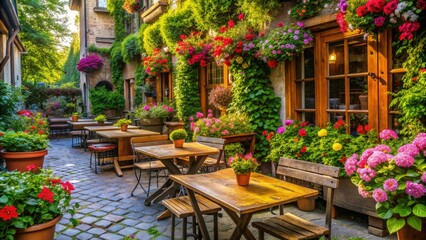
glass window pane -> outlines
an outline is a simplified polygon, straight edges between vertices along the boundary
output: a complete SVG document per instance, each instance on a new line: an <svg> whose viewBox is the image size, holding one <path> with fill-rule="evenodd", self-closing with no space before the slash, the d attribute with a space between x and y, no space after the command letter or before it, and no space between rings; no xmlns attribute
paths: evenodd
<svg viewBox="0 0 426 240"><path fill-rule="evenodd" d="M303 79L302 73L303 63L302 65L303 54L302 54L296 57L296 79L298 80Z"/></svg>
<svg viewBox="0 0 426 240"><path fill-rule="evenodd" d="M98 0L98 7L105 8L107 7L107 0Z"/></svg>
<svg viewBox="0 0 426 240"><path fill-rule="evenodd" d="M329 76L344 74L344 58L345 60L344 51L344 42L342 41L337 41L339 42L329 43L328 52L329 59L328 60L329 72Z"/></svg>
<svg viewBox="0 0 426 240"><path fill-rule="evenodd" d="M333 123L337 122L339 119L343 119L341 120L346 121L345 113L329 113L329 121Z"/></svg>
<svg viewBox="0 0 426 240"><path fill-rule="evenodd" d="M359 126L365 127L363 126L368 125L368 114L354 113L352 113L349 115L350 119L350 131L351 135L358 135L358 131L362 131L362 129L357 129L362 127Z"/></svg>
<svg viewBox="0 0 426 240"><path fill-rule="evenodd" d="M305 77L304 75L305 80L307 78L313 78L314 76L314 50L312 47L304 50L304 62L303 62Z"/></svg>
<svg viewBox="0 0 426 240"><path fill-rule="evenodd" d="M356 73L367 72L367 47L366 40L361 36L349 39L348 41L349 47L348 45L349 55L349 73Z"/></svg>
<svg viewBox="0 0 426 240"><path fill-rule="evenodd" d="M315 121L315 113L313 112L303 112L302 115L302 121L307 121L311 124L314 124L314 126L316 122Z"/></svg>
<svg viewBox="0 0 426 240"><path fill-rule="evenodd" d="M297 94L300 99L301 106L297 106L297 108L308 109L315 109L315 85L314 81L307 81L303 82L297 82L297 89L299 89L299 93Z"/></svg>
<svg viewBox="0 0 426 240"><path fill-rule="evenodd" d="M345 109L345 83L343 78L341 79L337 79L329 80L329 109Z"/></svg>
<svg viewBox="0 0 426 240"><path fill-rule="evenodd" d="M355 78L350 78L349 81L350 100L350 104L349 109L368 109L368 92L367 77L357 77Z"/></svg>
<svg viewBox="0 0 426 240"><path fill-rule="evenodd" d="M223 66L219 67L214 61L210 63L209 64L207 68L207 85L218 84L223 84L224 80L223 75Z"/></svg>

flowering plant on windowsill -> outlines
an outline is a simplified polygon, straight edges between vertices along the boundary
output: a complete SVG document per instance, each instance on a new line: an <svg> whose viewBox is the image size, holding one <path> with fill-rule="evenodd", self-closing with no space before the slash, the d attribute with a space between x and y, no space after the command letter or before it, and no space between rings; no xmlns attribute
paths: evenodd
<svg viewBox="0 0 426 240"><path fill-rule="evenodd" d="M95 54L94 55L90 55L81 59L77 65L77 69L82 72L90 73L95 71L99 69L103 66L103 62L102 58Z"/></svg>
<svg viewBox="0 0 426 240"><path fill-rule="evenodd" d="M332 0L298 0L296 1L296 5L291 8L288 12L289 15L294 18L298 20L301 20L309 18L314 17L320 14L324 7L325 8L330 8L330 7Z"/></svg>
<svg viewBox="0 0 426 240"><path fill-rule="evenodd" d="M420 22L424 21L426 9L426 0L405 0L401 1L395 0L388 1L384 0L353 1L341 0L339 6L340 8L340 12L337 16L337 21L340 26L340 30L343 32L349 30L359 29L367 33L373 33L382 32L390 28L398 28L400 35L400 40L411 40L416 32L420 29Z"/></svg>
<svg viewBox="0 0 426 240"><path fill-rule="evenodd" d="M15 171L9 172L1 172L0 175L0 206L0 239L13 239L17 229L25 228L33 225L47 222L66 213L73 215L78 207L78 203L71 205L71 193L74 189L73 185L67 181L63 181L58 177L53 175L52 171L48 169L40 169L36 174L34 164L27 167L30 171L26 172L19 172ZM77 226L77 221L71 217L70 221Z"/></svg>
<svg viewBox="0 0 426 240"><path fill-rule="evenodd" d="M179 37L182 39L178 43L178 45L175 51L187 60L188 64L193 65L199 63L201 67L206 67L211 57L209 53L212 46L212 44L206 42L202 37L201 32L193 32L188 36L183 34Z"/></svg>
<svg viewBox="0 0 426 240"><path fill-rule="evenodd" d="M228 163L233 169L236 174L243 174L252 172L256 171L259 165L256 159L256 158L253 157L251 153L249 153L245 155L241 154L238 154L233 157L228 158Z"/></svg>
<svg viewBox="0 0 426 240"><path fill-rule="evenodd" d="M426 180L426 166L425 162L426 150L426 133L421 133L412 141L407 141L399 139L396 133L392 130L385 129L379 134L382 144L367 149L359 156L355 154L348 158L345 164L346 173L351 176L352 182L358 186L359 194L364 197L373 197L376 202L376 211L379 216L387 220L387 227L390 233L396 232L407 224L420 232L422 225L422 218L426 218L426 190L425 186Z"/></svg>
<svg viewBox="0 0 426 240"><path fill-rule="evenodd" d="M151 56L143 57L143 64L145 68L146 73L153 76L158 74L162 72L165 72L170 71L171 67L171 63L170 58L167 54L162 52L161 49L154 49L153 53Z"/></svg>
<svg viewBox="0 0 426 240"><path fill-rule="evenodd" d="M301 53L303 46L308 45L314 40L310 31L303 28L304 24L300 22L297 22L297 25L290 25L283 27L283 23L279 23L277 28L273 30L269 33L267 37L259 42L259 46L261 53L260 58L271 68L275 68L278 64L278 62L282 62L287 60L291 60L297 55Z"/></svg>
<svg viewBox="0 0 426 240"><path fill-rule="evenodd" d="M124 0L124 2L122 6L126 11L127 13L131 14L139 11L140 9L141 11L141 0Z"/></svg>

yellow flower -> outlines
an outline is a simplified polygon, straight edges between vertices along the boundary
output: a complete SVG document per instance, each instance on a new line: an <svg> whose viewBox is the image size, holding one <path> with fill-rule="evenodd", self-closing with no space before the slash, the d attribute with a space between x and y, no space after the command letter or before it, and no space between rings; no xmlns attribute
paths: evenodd
<svg viewBox="0 0 426 240"><path fill-rule="evenodd" d="M236 58L236 62L239 64L241 64L243 62L243 58L239 56L239 57Z"/></svg>
<svg viewBox="0 0 426 240"><path fill-rule="evenodd" d="M332 147L334 151L340 151L342 149L342 145L339 143L334 143Z"/></svg>
<svg viewBox="0 0 426 240"><path fill-rule="evenodd" d="M325 129L321 129L318 133L319 138L320 137L324 137L327 136L327 130Z"/></svg>
<svg viewBox="0 0 426 240"><path fill-rule="evenodd" d="M243 63L242 66L244 69L249 67L250 66L246 63Z"/></svg>

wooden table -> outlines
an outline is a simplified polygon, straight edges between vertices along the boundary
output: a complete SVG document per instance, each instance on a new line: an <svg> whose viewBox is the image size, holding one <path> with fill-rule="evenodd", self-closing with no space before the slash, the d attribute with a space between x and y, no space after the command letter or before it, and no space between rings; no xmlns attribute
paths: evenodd
<svg viewBox="0 0 426 240"><path fill-rule="evenodd" d="M231 168L205 174L185 175L171 175L170 179L187 188L196 217L204 239L210 239L202 214L195 198L195 193L199 194L219 204L235 223L236 227L230 239L240 239L243 234L246 239L256 239L247 227L254 213L268 208L295 201L302 198L311 197L318 195L318 191L297 185L264 175L256 173L251 174L250 185L243 187L237 185L235 174Z"/></svg>
<svg viewBox="0 0 426 240"><path fill-rule="evenodd" d="M133 154L130 139L133 137L138 137L155 135L159 135L159 133L145 130L137 129L129 129L126 131L116 130L102 131L98 131L97 134L101 137L109 139L117 139L118 157L114 157L114 167L117 175L121 177L123 174L120 168L132 167L134 165L124 166L120 166L119 161L133 160Z"/></svg>
<svg viewBox="0 0 426 240"><path fill-rule="evenodd" d="M197 173L202 166L207 156L219 153L219 149L194 142L184 143L183 148L175 148L173 144L161 145L161 147L157 146L149 146L139 147L135 148L135 151L145 154L160 160L164 164L171 174L178 175L183 174L179 168L174 161L175 158L182 158L189 157L189 168L186 174L193 174ZM170 195L173 195L178 187L178 185L174 184L172 180L168 179L164 185L159 188L156 192L149 196L145 201L145 205L149 205L160 201Z"/></svg>
<svg viewBox="0 0 426 240"><path fill-rule="evenodd" d="M67 121L67 123L71 126L72 130L84 130L85 127L90 126L97 126L112 125L112 122L104 122L102 125L97 122L91 121L87 121L77 122Z"/></svg>
<svg viewBox="0 0 426 240"><path fill-rule="evenodd" d="M116 126L110 125L106 126L87 126L83 128L91 132L106 131L114 130L118 130L121 128ZM139 127L137 126L130 125L129 124L128 129L139 129Z"/></svg>

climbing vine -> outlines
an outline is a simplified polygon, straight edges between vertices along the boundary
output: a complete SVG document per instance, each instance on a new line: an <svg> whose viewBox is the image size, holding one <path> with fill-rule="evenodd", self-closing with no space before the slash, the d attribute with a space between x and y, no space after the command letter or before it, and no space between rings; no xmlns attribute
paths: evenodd
<svg viewBox="0 0 426 240"><path fill-rule="evenodd" d="M191 5L194 15L196 21L200 29L205 30L214 29L218 29L222 26L226 24L230 19L234 18L238 13L237 9L238 9L236 0L191 0Z"/></svg>
<svg viewBox="0 0 426 240"><path fill-rule="evenodd" d="M156 48L160 48L164 45L164 41L161 34L160 27L160 21L156 21L156 22L146 27L143 33L143 45L145 50L148 54L152 54Z"/></svg>
<svg viewBox="0 0 426 240"><path fill-rule="evenodd" d="M141 87L143 86L144 82L144 81L148 76L149 75L145 72L145 68L140 64L138 64L135 71L135 99L135 103L134 101L135 106L139 106L142 102L142 91Z"/></svg>
<svg viewBox="0 0 426 240"><path fill-rule="evenodd" d="M133 60L141 57L142 50L140 47L137 34L130 34L122 41L121 46L121 53L123 60L127 63L131 62Z"/></svg>
<svg viewBox="0 0 426 240"><path fill-rule="evenodd" d="M281 5L281 1L277 0L238 0L238 5L242 13L246 15L247 22L256 29L264 29L266 26L273 18L278 12Z"/></svg>
<svg viewBox="0 0 426 240"><path fill-rule="evenodd" d="M88 51L92 53L96 53L105 55L109 55L110 51L110 48L99 48L97 47L93 44L92 44L88 46Z"/></svg>

